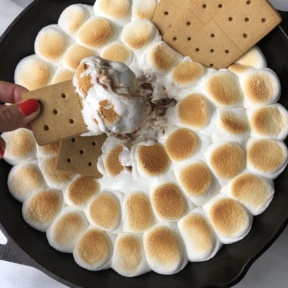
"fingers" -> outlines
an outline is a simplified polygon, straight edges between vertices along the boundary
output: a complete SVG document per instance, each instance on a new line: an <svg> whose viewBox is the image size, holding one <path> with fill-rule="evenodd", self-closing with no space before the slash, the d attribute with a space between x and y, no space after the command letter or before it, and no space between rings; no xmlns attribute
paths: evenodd
<svg viewBox="0 0 288 288"><path fill-rule="evenodd" d="M22 95L28 91L27 89L19 85L3 81L0 81L0 102L9 103L16 103L22 100Z"/></svg>
<svg viewBox="0 0 288 288"><path fill-rule="evenodd" d="M5 106L3 105L0 109L0 132L12 131L13 130L18 129L18 128L27 126L31 121L37 117L40 111L40 106L38 101L34 99L29 99L29 100L18 102L20 103Z"/></svg>

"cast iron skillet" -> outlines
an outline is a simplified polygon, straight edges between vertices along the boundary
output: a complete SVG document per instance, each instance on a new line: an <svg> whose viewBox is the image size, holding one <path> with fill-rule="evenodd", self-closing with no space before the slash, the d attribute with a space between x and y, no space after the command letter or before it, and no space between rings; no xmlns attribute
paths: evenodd
<svg viewBox="0 0 288 288"><path fill-rule="evenodd" d="M224 246L213 259L202 263L189 263L184 270L173 276L165 276L150 272L142 276L133 278L124 278L111 269L97 272L91 272L83 269L74 262L72 255L58 252L48 244L45 234L31 228L23 219L21 212L22 204L16 201L9 192L7 186L7 177L11 166L2 160L0 164L0 228L6 235L8 239L8 244L0 247L0 259L33 266L59 281L71 287L107 287L111 288L132 287L164 287L168 288L183 287L230 287L240 281L244 276L253 262L273 243L288 223L288 170L287 168L275 182L276 193L272 202L266 211L254 219L253 227L250 233L242 240L234 244ZM14 22L0 40L0 79L13 82L13 76L16 65L24 57L33 54L33 44L36 36L42 27L56 23L61 12L68 6L79 2L92 5L96 0L37 0L32 3ZM268 65L279 75L283 91L280 103L288 108L288 38L286 34L288 30L288 13L281 13L283 18L282 24L272 32L258 44L267 58Z"/></svg>

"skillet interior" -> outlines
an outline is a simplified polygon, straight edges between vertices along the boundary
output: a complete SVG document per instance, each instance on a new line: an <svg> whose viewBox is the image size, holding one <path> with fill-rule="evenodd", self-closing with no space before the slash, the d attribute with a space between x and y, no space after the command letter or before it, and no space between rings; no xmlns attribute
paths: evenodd
<svg viewBox="0 0 288 288"><path fill-rule="evenodd" d="M69 286L94 287L155 287L160 286L173 287L225 287L236 283L242 279L250 266L276 239L288 222L288 168L275 180L275 197L266 211L254 219L253 227L250 233L242 240L236 243L224 246L213 259L202 263L189 263L184 270L172 276L164 276L151 272L139 277L127 278L121 276L111 269L97 272L90 272L80 267L75 263L71 254L65 254L57 251L48 244L45 234L31 228L23 219L21 212L22 204L16 201L8 191L7 178L11 166L2 160L0 164L0 221L9 238L14 242L33 259L29 264L35 262L34 266L56 279ZM0 40L0 79L13 82L13 76L16 65L23 58L32 54L35 37L42 27L56 23L61 12L68 6L75 3L94 4L95 0L61 0L39 0L33 2L16 20ZM277 73L280 79L283 91L280 103L288 109L288 83L287 79L288 71L288 39L283 30L288 31L288 13L282 15L286 20L258 44L264 53L269 67Z"/></svg>

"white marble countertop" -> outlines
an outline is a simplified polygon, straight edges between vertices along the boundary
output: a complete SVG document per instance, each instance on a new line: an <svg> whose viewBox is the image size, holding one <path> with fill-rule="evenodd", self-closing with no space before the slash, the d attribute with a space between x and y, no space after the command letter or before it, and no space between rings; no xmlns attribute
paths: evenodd
<svg viewBox="0 0 288 288"><path fill-rule="evenodd" d="M253 264L242 281L235 286L235 288L269 288L273 287L278 288L288 288L288 226L271 247ZM67 287L52 279L43 273L33 268L21 265L10 263L0 260L0 288L29 288L33 287L42 288L62 288ZM0 37L7 27L24 8L32 2L32 0L0 0ZM270 2L278 9L288 11L288 0L271 0ZM0 244L5 244L7 240L0 230Z"/></svg>

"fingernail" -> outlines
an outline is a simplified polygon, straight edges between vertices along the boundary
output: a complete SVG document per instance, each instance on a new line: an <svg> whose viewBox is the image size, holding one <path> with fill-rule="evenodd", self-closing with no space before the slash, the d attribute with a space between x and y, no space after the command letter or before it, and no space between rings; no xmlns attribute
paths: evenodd
<svg viewBox="0 0 288 288"><path fill-rule="evenodd" d="M4 154L4 148L0 147L0 160L3 156Z"/></svg>
<svg viewBox="0 0 288 288"><path fill-rule="evenodd" d="M35 99L30 99L26 101L19 104L18 106L22 113L26 116L28 116L37 111L39 107L39 102Z"/></svg>

